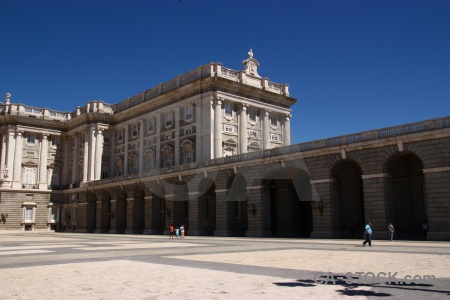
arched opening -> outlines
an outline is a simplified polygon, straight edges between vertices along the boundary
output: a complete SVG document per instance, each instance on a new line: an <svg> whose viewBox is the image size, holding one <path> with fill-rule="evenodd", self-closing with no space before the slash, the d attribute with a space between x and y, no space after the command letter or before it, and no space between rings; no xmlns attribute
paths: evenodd
<svg viewBox="0 0 450 300"><path fill-rule="evenodd" d="M95 232L96 226L96 215L97 211L96 200L96 195L90 192L87 192L86 196L87 198L87 228L87 232L91 233Z"/></svg>
<svg viewBox="0 0 450 300"><path fill-rule="evenodd" d="M270 207L270 229L274 237L310 237L313 227L312 208L311 204L312 198L311 179L308 173L300 169L294 168L282 168L267 175L263 181L263 184L269 192L269 203L263 205L263 207Z"/></svg>
<svg viewBox="0 0 450 300"><path fill-rule="evenodd" d="M116 232L119 233L124 233L126 229L127 219L127 202L126 198L127 196L125 192L123 191L119 191L117 195L116 208Z"/></svg>
<svg viewBox="0 0 450 300"><path fill-rule="evenodd" d="M203 178L199 185L198 211L199 219L199 235L208 235L213 236L216 229L216 200L215 185L213 181L209 178Z"/></svg>
<svg viewBox="0 0 450 300"><path fill-rule="evenodd" d="M182 182L179 182L174 189L173 212L173 224L176 229L183 224L187 231L189 228L189 219L188 210L189 206L188 189L186 183Z"/></svg>
<svg viewBox="0 0 450 300"><path fill-rule="evenodd" d="M333 226L336 236L344 238L361 238L363 232L365 221L363 192L362 177L361 178L362 172L360 167L354 160L345 160L340 162L333 168L332 175L332 186Z"/></svg>
<svg viewBox="0 0 450 300"><path fill-rule="evenodd" d="M396 238L401 239L421 239L421 222L427 222L426 203L424 193L424 183L423 166L421 160L415 155L411 153L401 153L391 158L386 167L386 172L390 175L386 177L387 197L387 222L393 222L397 234Z"/></svg>
<svg viewBox="0 0 450 300"><path fill-rule="evenodd" d="M110 229L112 213L111 215L111 197L109 193L105 192L104 192L102 196L101 213L101 228L100 232L103 233L108 233Z"/></svg>
<svg viewBox="0 0 450 300"><path fill-rule="evenodd" d="M247 198L247 184L246 180L244 176L240 174L235 174L228 179L227 186L227 214L229 229L229 235L234 236L245 236L248 226Z"/></svg>

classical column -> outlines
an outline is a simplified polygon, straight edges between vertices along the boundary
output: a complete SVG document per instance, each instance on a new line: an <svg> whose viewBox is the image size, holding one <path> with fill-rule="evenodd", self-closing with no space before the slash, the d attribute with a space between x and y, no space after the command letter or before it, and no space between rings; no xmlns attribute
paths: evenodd
<svg viewBox="0 0 450 300"><path fill-rule="evenodd" d="M6 166L5 164L6 162L7 141L7 137L5 133L6 132L3 132L2 139L1 157L0 168L0 179L5 179L4 175L4 170Z"/></svg>
<svg viewBox="0 0 450 300"><path fill-rule="evenodd" d="M60 137L62 138L60 139L64 139L63 150L64 151L63 158L63 162L62 179L61 184L64 185L70 184L69 179L69 170L70 152L69 154L70 148L70 141L69 137L65 136L64 138Z"/></svg>
<svg viewBox="0 0 450 300"><path fill-rule="evenodd" d="M202 150L202 122L201 105L201 101L199 101L195 103L195 124L196 142L195 161L197 162L201 160L202 160L202 154L201 156Z"/></svg>
<svg viewBox="0 0 450 300"><path fill-rule="evenodd" d="M8 139L7 143L8 147L7 151L6 160L5 165L6 163L6 172L5 181L10 181L13 179L14 163L14 156L16 143L15 142L15 129L9 126L7 136L8 134Z"/></svg>
<svg viewBox="0 0 450 300"><path fill-rule="evenodd" d="M156 140L155 159L155 169L160 169L161 167L161 114L158 114L156 117Z"/></svg>
<svg viewBox="0 0 450 300"><path fill-rule="evenodd" d="M214 157L215 159L223 156L222 149L222 110L221 105L222 107L222 102L219 97L216 101L215 105L214 116Z"/></svg>
<svg viewBox="0 0 450 300"><path fill-rule="evenodd" d="M80 181L79 178L79 164L80 144L80 135L79 133L75 133L74 138L73 160L72 179L72 184L78 183Z"/></svg>
<svg viewBox="0 0 450 300"><path fill-rule="evenodd" d="M143 119L139 121L139 158L138 163L139 167L138 171L140 175L141 174L144 172L144 121Z"/></svg>
<svg viewBox="0 0 450 300"><path fill-rule="evenodd" d="M84 141L85 139L84 148L83 169L83 177L82 181L85 182L88 180L88 176L89 158L89 143L90 145L89 136L89 130L85 130Z"/></svg>
<svg viewBox="0 0 450 300"><path fill-rule="evenodd" d="M180 122L180 109L181 108L177 107L174 109L175 119L175 150L174 161L174 165L179 165L181 160L180 159L180 128L179 130Z"/></svg>
<svg viewBox="0 0 450 300"><path fill-rule="evenodd" d="M266 110L262 112L264 112L262 126L263 126L262 130L263 134L263 141L262 148L263 150L268 149L270 149L270 141L269 137L270 123L269 117L270 113L269 110Z"/></svg>
<svg viewBox="0 0 450 300"><path fill-rule="evenodd" d="M247 153L247 107L243 102L240 112L239 134L239 144L240 154Z"/></svg>
<svg viewBox="0 0 450 300"><path fill-rule="evenodd" d="M91 127L90 131L89 154L89 162L88 179L89 181L94 180L95 175L95 171L96 147L97 146L96 139L96 131L94 127Z"/></svg>
<svg viewBox="0 0 450 300"><path fill-rule="evenodd" d="M97 128L96 138L95 155L95 174L93 179L98 181L101 177L102 160L103 150L103 129L99 128Z"/></svg>
<svg viewBox="0 0 450 300"><path fill-rule="evenodd" d="M48 188L47 183L47 173L48 153L48 135L49 134L46 133L42 134L41 146L41 150L39 164L39 189L46 189Z"/></svg>
<svg viewBox="0 0 450 300"><path fill-rule="evenodd" d="M113 177L116 176L115 171L115 166L114 162L115 156L115 146L116 134L115 130L111 129L110 128L109 134L110 132L110 166L109 173L110 171L109 177Z"/></svg>
<svg viewBox="0 0 450 300"><path fill-rule="evenodd" d="M124 160L123 164L124 168L124 175L127 175L128 173L128 149L129 133L128 126L125 126L124 128L125 132L124 137Z"/></svg>
<svg viewBox="0 0 450 300"><path fill-rule="evenodd" d="M290 119L291 115L290 114L286 114L286 118L284 122L283 131L283 145L285 146L290 145Z"/></svg>
<svg viewBox="0 0 450 300"><path fill-rule="evenodd" d="M21 131L17 130L16 139L16 145L14 163L13 184L13 188L21 188L22 167L22 157L23 135L23 131Z"/></svg>

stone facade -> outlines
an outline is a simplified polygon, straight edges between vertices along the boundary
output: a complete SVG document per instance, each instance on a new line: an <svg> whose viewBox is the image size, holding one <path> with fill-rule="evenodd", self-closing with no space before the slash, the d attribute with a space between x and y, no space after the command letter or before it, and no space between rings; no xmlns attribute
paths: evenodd
<svg viewBox="0 0 450 300"><path fill-rule="evenodd" d="M448 204L450 189L450 117L435 119L294 145L290 145L290 107L296 100L290 97L287 85L279 85L259 76L257 70L259 63L250 51L242 71L233 71L217 63L208 64L114 105L94 101L70 114L12 104L8 94L0 120L2 128L0 208L0 229L49 230L104 233L165 234L170 225L186 225L188 235L345 238L361 238L364 223L371 220L377 239L387 238L387 225L391 220L396 227L399 239L422 239L421 222L428 222L430 230L426 239L450 240L450 210Z"/></svg>

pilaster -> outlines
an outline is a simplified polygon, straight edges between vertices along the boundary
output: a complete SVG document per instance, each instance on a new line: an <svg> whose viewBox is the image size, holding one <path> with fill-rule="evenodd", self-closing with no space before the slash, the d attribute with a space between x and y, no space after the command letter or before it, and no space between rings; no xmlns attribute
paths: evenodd
<svg viewBox="0 0 450 300"><path fill-rule="evenodd" d="M47 175L48 153L48 135L47 133L43 133L41 139L41 147L39 165L39 189L46 190L47 190L48 187L47 182Z"/></svg>
<svg viewBox="0 0 450 300"><path fill-rule="evenodd" d="M240 154L247 153L247 108L246 104L242 103L240 110L239 131L239 144Z"/></svg>
<svg viewBox="0 0 450 300"><path fill-rule="evenodd" d="M14 162L13 183L12 187L15 188L19 189L21 188L22 166L22 156L23 136L23 131L17 130L16 138L15 157Z"/></svg>
<svg viewBox="0 0 450 300"><path fill-rule="evenodd" d="M222 157L222 105L222 101L219 97L215 102L214 117L214 159Z"/></svg>

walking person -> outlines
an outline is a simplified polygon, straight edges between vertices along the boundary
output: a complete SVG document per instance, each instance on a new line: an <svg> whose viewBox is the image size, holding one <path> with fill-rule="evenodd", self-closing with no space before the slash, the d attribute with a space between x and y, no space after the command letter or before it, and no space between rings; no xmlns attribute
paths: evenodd
<svg viewBox="0 0 450 300"><path fill-rule="evenodd" d="M185 234L185 229L183 223L180 227L181 234L181 238L184 238Z"/></svg>
<svg viewBox="0 0 450 300"><path fill-rule="evenodd" d="M169 234L169 239L173 239L174 237L174 228L172 224L171 224L169 228L169 232L170 236Z"/></svg>
<svg viewBox="0 0 450 300"><path fill-rule="evenodd" d="M421 227L422 225L422 231L424 240L428 239L427 238L427 234L429 230L429 228L427 222L423 221Z"/></svg>
<svg viewBox="0 0 450 300"><path fill-rule="evenodd" d="M388 232L390 241L393 241L393 236L395 231L392 222L390 222L388 226Z"/></svg>
<svg viewBox="0 0 450 300"><path fill-rule="evenodd" d="M368 243L370 247L371 245L372 235L371 222L367 222L367 225L365 227L365 241L363 242L363 246L364 246Z"/></svg>

